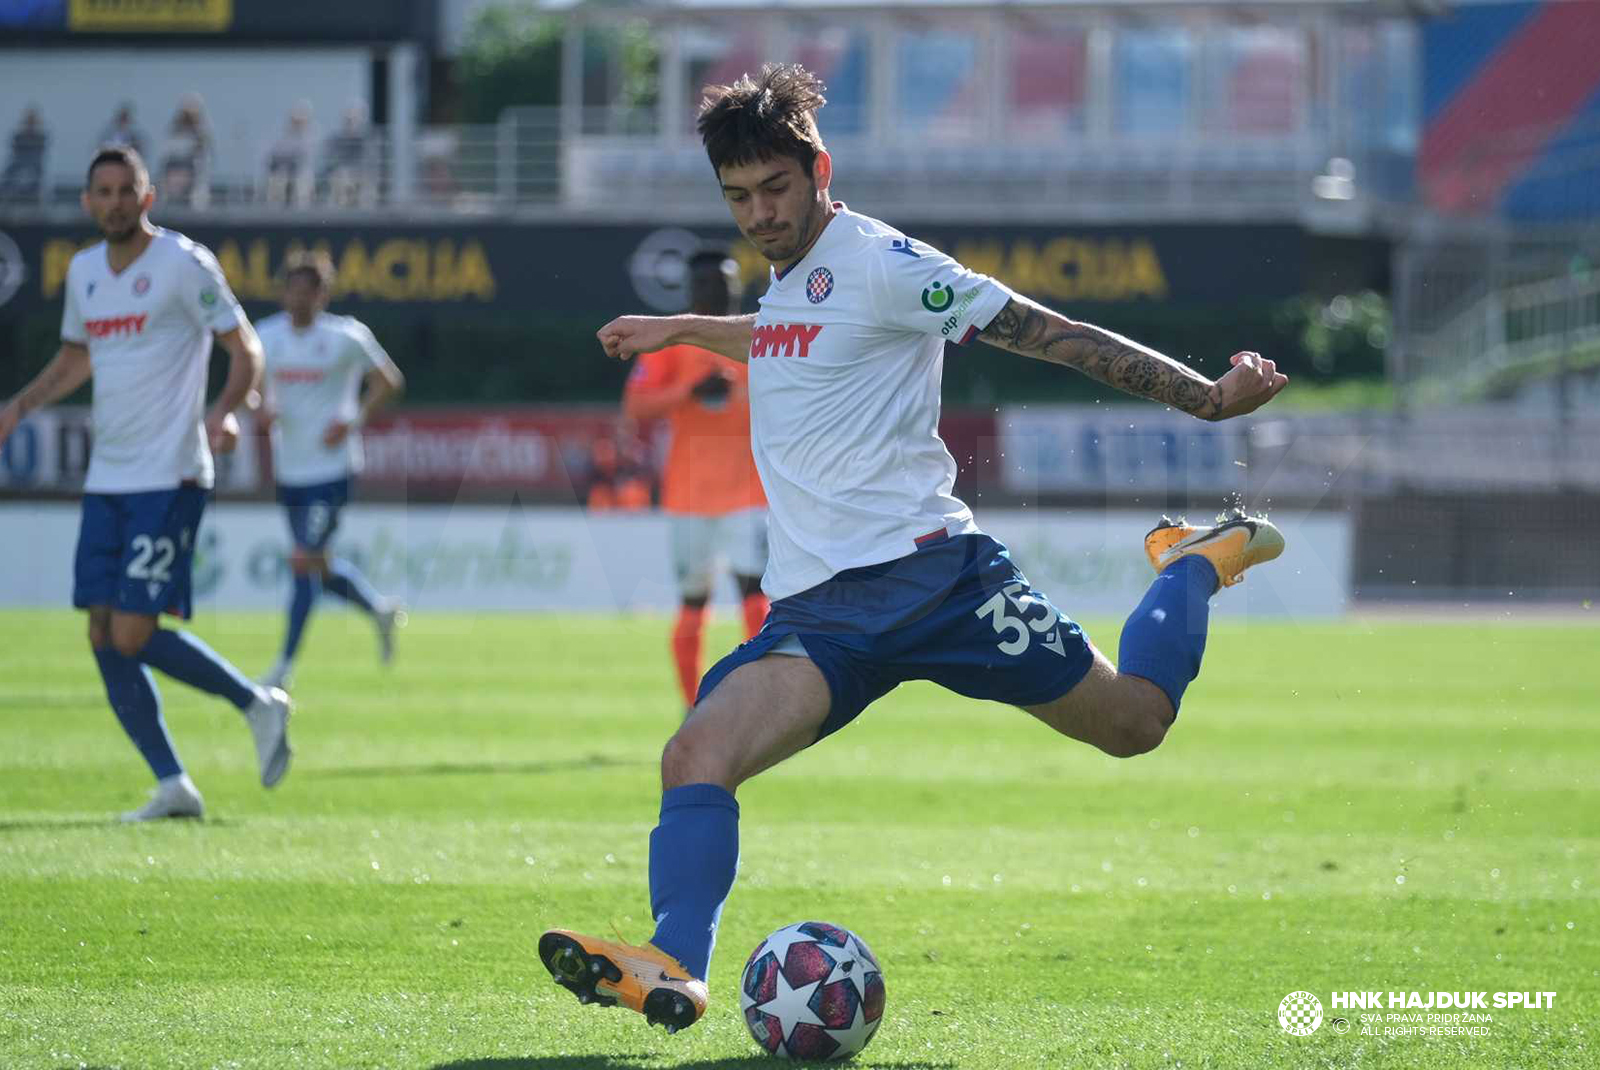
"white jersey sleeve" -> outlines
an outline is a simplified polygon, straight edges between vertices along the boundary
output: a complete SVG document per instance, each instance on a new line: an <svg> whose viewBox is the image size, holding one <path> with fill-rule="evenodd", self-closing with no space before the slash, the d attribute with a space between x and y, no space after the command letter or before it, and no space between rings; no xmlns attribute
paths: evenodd
<svg viewBox="0 0 1600 1070"><path fill-rule="evenodd" d="M69 266L64 292L63 314L60 335L61 341L83 345L88 345L88 335L78 295L79 285L76 277L77 257Z"/></svg>
<svg viewBox="0 0 1600 1070"><path fill-rule="evenodd" d="M363 323L353 318L347 318L346 322L349 336L354 350L354 358L364 372L370 368L381 368L392 362L370 329Z"/></svg>
<svg viewBox="0 0 1600 1070"><path fill-rule="evenodd" d="M894 239L889 252L871 258L868 276L870 303L882 326L941 338L965 345L994 318L1014 295L1006 286L987 276L974 272L943 253L910 238Z"/></svg>
<svg viewBox="0 0 1600 1070"><path fill-rule="evenodd" d="M215 257L208 248L193 242L189 247L193 264L183 279L182 292L185 300L201 327L217 333L225 333L234 330L247 322L245 313L231 290Z"/></svg>

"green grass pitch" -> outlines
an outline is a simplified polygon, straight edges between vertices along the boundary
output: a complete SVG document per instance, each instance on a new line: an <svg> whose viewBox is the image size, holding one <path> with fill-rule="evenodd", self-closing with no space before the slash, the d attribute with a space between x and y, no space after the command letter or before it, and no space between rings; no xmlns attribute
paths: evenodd
<svg viewBox="0 0 1600 1070"><path fill-rule="evenodd" d="M231 709L163 680L168 722L209 807L208 821L119 828L107 816L142 802L149 777L108 711L74 613L0 612L0 1066L7 1068L396 1068L419 1070L765 1066L741 1021L735 987L744 957L771 928L812 917L859 931L885 962L886 1022L857 1065L876 1067L1600 1067L1600 628L1582 619L1545 625L1414 621L1226 624L1213 629L1203 674L1162 749L1121 762L1054 735L1019 712L916 685L901 688L841 734L744 787L741 876L725 912L706 1019L673 1038L626 1011L585 1008L550 982L533 954L538 932L550 924L647 936L646 841L658 801L656 757L678 714L661 618L416 617L391 672L377 669L370 630L349 613L327 612L312 623L298 682L294 769L274 793L258 789L248 731ZM1487 1035L1431 1038L1282 1033L1277 1004L1297 988L1329 1000L1332 990L1557 991L1553 1010L1492 1010ZM253 672L267 665L278 637L279 617L205 612L195 630ZM1089 632L1114 651L1116 622L1095 621ZM710 645L725 650L734 634L721 624Z"/></svg>

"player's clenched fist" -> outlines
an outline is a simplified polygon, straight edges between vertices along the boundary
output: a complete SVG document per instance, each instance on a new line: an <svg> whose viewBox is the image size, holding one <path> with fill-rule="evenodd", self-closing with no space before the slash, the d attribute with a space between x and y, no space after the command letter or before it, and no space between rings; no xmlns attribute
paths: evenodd
<svg viewBox="0 0 1600 1070"><path fill-rule="evenodd" d="M1213 420L1221 420L1249 413L1272 399L1288 383L1288 377L1276 370L1275 361L1263 359L1259 353L1246 351L1233 354L1230 360L1232 367L1213 385L1213 395L1217 409L1208 417Z"/></svg>
<svg viewBox="0 0 1600 1070"><path fill-rule="evenodd" d="M225 454L230 453L236 448L239 439L240 427L238 420L232 412L209 415L205 421L208 440L213 452Z"/></svg>
<svg viewBox="0 0 1600 1070"><path fill-rule="evenodd" d="M670 317L623 316L610 321L596 333L608 356L618 359L629 359L641 353L658 351L670 344L674 327Z"/></svg>

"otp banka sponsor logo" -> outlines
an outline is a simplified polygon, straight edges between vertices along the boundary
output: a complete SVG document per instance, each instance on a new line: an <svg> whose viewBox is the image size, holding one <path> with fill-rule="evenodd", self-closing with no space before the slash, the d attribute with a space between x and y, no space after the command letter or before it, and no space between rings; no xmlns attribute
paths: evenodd
<svg viewBox="0 0 1600 1070"><path fill-rule="evenodd" d="M754 327L750 352L751 359L773 356L806 358L809 354L809 347L823 329L822 325L792 324L765 324Z"/></svg>

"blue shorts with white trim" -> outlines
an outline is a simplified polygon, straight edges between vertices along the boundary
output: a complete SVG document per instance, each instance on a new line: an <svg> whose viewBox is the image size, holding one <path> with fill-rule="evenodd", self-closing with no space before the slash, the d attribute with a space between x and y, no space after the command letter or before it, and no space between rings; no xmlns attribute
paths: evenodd
<svg viewBox="0 0 1600 1070"><path fill-rule="evenodd" d="M79 538L75 555L73 603L77 608L106 607L130 613L155 616L165 612L187 620L192 610L191 568L199 526L210 491L197 486L187 485L169 490L127 493L86 493L83 498Z"/></svg>
<svg viewBox="0 0 1600 1070"><path fill-rule="evenodd" d="M827 680L833 701L818 740L845 726L873 702L906 680L929 680L965 696L1027 707L1050 702L1071 690L1088 672L1094 656L1081 627L1060 613L1043 593L1033 589L1001 543L980 533L938 539L902 558L882 564L846 570L808 590L774 602L761 632L716 663L701 681L697 701L706 697L735 669L797 641Z"/></svg>

